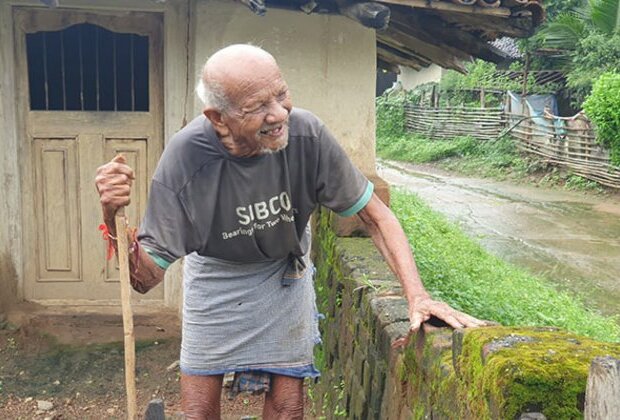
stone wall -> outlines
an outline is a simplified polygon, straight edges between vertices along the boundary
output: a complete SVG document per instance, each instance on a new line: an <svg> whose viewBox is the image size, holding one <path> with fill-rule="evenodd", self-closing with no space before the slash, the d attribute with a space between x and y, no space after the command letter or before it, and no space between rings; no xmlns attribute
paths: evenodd
<svg viewBox="0 0 620 420"><path fill-rule="evenodd" d="M316 286L319 308L326 318L322 323L323 343L317 354L317 363L321 366L323 374L321 382L311 390L316 412L328 418L377 419L425 418L440 419L570 419L583 417L585 393L589 366L594 357L605 355L620 357L620 345L598 342L551 328L518 328L497 326L459 331L428 325L401 350L392 345L407 332L407 304L400 294L400 287L368 238L337 238L331 230L329 216L324 212L317 220L314 251L317 270Z"/></svg>

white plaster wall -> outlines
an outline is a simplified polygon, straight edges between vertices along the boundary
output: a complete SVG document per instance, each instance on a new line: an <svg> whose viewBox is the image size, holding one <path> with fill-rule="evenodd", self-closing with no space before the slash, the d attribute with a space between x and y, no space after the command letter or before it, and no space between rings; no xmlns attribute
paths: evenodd
<svg viewBox="0 0 620 420"><path fill-rule="evenodd" d="M401 72L398 77L398 82L399 80L405 90L411 90L420 85L431 82L440 82L444 69L437 65L433 64L428 67L418 71L405 67L400 66Z"/></svg>
<svg viewBox="0 0 620 420"><path fill-rule="evenodd" d="M307 15L296 12L270 9L265 17L254 16L244 5L228 0L169 0L162 4L149 0L100 0L96 2L84 0L62 0L62 7L107 10L133 10L164 13L164 132L166 141L188 121L201 111L199 101L194 97L193 88L203 62L213 52L231 43L250 42L265 48L276 57L291 88L294 104L312 111L322 118L360 169L369 176L375 175L375 119L374 112L375 66L375 32L341 16ZM0 313L4 302L19 299L22 265L21 204L19 162L19 127L15 107L14 75L12 18L11 7L25 5L41 7L41 2L33 0L0 1L0 187L2 191L0 205L0 254ZM181 264L176 264L166 275L165 304L178 308L182 300Z"/></svg>
<svg viewBox="0 0 620 420"><path fill-rule="evenodd" d="M294 105L311 110L323 120L339 141L352 159L363 172L370 175L375 173L375 129L374 100L376 61L375 33L355 22L340 16L311 15L283 10L269 9L264 17L254 15L244 6L236 2L221 0L207 0L195 3L195 52L196 60L194 74L197 78L203 63L216 50L233 43L251 43L262 47L274 55L282 70L291 90ZM195 114L201 111L199 101L196 101Z"/></svg>
<svg viewBox="0 0 620 420"><path fill-rule="evenodd" d="M10 302L19 297L22 267L21 250L21 226L20 167L18 157L19 140L16 123L14 70L12 21L11 16L11 5L5 2L0 2L0 221L0 286L0 314L4 311Z"/></svg>

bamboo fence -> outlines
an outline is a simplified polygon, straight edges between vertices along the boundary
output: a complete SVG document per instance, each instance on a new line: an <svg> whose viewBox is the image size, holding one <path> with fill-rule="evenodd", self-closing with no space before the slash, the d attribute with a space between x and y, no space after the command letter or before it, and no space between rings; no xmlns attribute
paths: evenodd
<svg viewBox="0 0 620 420"><path fill-rule="evenodd" d="M559 118L548 114L544 117L535 117L524 119L522 115L508 113L500 108L472 108L452 107L437 109L408 104L405 107L406 126L408 130L436 140L448 139L460 136L470 136L482 140L495 140L505 134L510 134L516 141L517 146L521 151L541 156L545 162L566 168L578 175L609 187L620 188L620 168L610 164L609 151L596 143L594 130L591 123L582 113L572 118Z"/></svg>
<svg viewBox="0 0 620 420"><path fill-rule="evenodd" d="M505 126L506 116L502 108L468 108L460 107L430 108L406 104L405 109L406 128L410 131L421 134L429 138L438 140L460 136L470 136L482 140L490 140L498 137Z"/></svg>
<svg viewBox="0 0 620 420"><path fill-rule="evenodd" d="M515 127L510 134L516 139L518 148L525 152L535 154L543 158L546 162L564 167L585 178L593 180L603 185L615 188L620 188L620 168L610 164L609 151L596 143L594 130L589 120L581 115L576 118L565 120L565 125L557 127L554 123L557 119L546 117L537 117L535 122L531 119L524 121ZM520 116L516 115L509 115L508 121L517 122Z"/></svg>

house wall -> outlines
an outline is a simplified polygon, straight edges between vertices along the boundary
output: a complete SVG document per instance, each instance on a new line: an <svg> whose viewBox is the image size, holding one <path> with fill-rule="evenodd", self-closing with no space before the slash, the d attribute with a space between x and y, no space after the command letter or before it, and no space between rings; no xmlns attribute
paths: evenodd
<svg viewBox="0 0 620 420"><path fill-rule="evenodd" d="M375 68L375 33L353 21L341 16L309 15L292 11L269 9L266 15L262 17L249 13L246 7L236 2L221 0L195 2L195 17L194 34L196 59L194 74L197 78L204 62L212 53L227 45L235 43L251 43L262 47L274 55L280 66L291 91L294 105L311 110L323 120L362 171L368 174L375 174L374 129L375 125L374 108ZM201 112L197 102L195 112Z"/></svg>
<svg viewBox="0 0 620 420"><path fill-rule="evenodd" d="M164 135L167 140L188 121L200 112L200 104L192 92L203 61L218 49L232 43L249 42L262 46L276 57L291 88L294 104L311 110L323 119L361 170L369 176L375 176L375 159L374 144L375 33L344 17L311 15L288 11L270 9L265 17L254 16L244 5L228 0L169 0L162 2L147 0L61 0L62 7L95 10L131 10L164 13ZM15 91L12 6L43 6L39 1L29 0L0 1L0 121L2 132L0 139L0 186L2 193L0 204L0 279L0 313L8 302L21 299L22 261L22 234L19 151L21 125L15 105L15 96L23 93ZM181 263L172 266L166 273L166 305L179 306L181 299Z"/></svg>
<svg viewBox="0 0 620 420"><path fill-rule="evenodd" d="M405 90L411 90L420 85L431 82L440 82L444 69L437 65L433 64L419 71L414 70L410 68L400 67L401 72L398 78Z"/></svg>
<svg viewBox="0 0 620 420"><path fill-rule="evenodd" d="M40 1L15 1L0 1L0 125L1 129L0 142L0 186L2 193L0 203L0 231L0 312L4 312L9 304L22 299L23 264L27 263L22 260L22 229L20 179L19 148L21 127L19 112L15 108L16 96L24 93L16 92L15 88L12 7L19 6L43 7ZM166 140L183 126L185 121L191 118L194 98L192 90L194 81L188 66L193 66L193 59L189 53L193 44L189 41L188 16L190 2L186 0L169 0L164 3L158 3L148 0L100 0L96 2L81 0L62 0L62 8L100 10L161 12L164 16L164 134ZM165 304L172 306L178 306L181 300L180 264L175 264L166 275Z"/></svg>
<svg viewBox="0 0 620 420"><path fill-rule="evenodd" d="M13 54L13 37L10 4L1 1L0 6L0 192L0 221L0 281L0 313L4 312L8 304L19 296L19 286L18 281L21 277L21 241L20 186L18 154L18 146L15 105Z"/></svg>

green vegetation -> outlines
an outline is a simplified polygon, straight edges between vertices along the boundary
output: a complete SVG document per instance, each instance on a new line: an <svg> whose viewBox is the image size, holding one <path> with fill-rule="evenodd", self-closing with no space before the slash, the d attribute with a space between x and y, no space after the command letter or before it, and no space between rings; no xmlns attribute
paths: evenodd
<svg viewBox="0 0 620 420"><path fill-rule="evenodd" d="M587 115L596 126L597 140L603 145L610 149L610 157L613 164L620 166L620 73L614 73L610 72L602 75L595 84L592 93L583 105ZM617 42L620 46L620 37Z"/></svg>
<svg viewBox="0 0 620 420"><path fill-rule="evenodd" d="M465 159L450 159L442 163L443 167L450 170L454 170L466 174L493 178L502 180L507 179L520 180L526 178L534 172L541 169L541 165L534 160L519 154L515 142L510 138L504 137L496 141L474 141L474 146L470 149L469 153L464 154ZM447 141L456 143L457 139Z"/></svg>
<svg viewBox="0 0 620 420"><path fill-rule="evenodd" d="M414 163L436 163L443 169L460 173L466 175L518 182L528 182L547 187L562 187L568 190L598 193L601 194L605 192L604 188L596 182L568 172L563 172L536 159L520 154L512 138L504 137L494 141L479 141L470 137L460 137L449 140L432 140L416 135L404 135L389 142L378 139L377 144L377 153L381 158Z"/></svg>
<svg viewBox="0 0 620 420"><path fill-rule="evenodd" d="M558 14L550 18L537 35L528 41L530 45L529 50L535 53L540 48L553 53L537 60L534 64L535 69L560 69L567 75L567 85L570 89L574 104L579 107L591 90L595 80L606 71L620 71L620 0L590 0L584 3L579 2L571 8L569 2L558 8Z"/></svg>
<svg viewBox="0 0 620 420"><path fill-rule="evenodd" d="M440 96L440 106L481 106L479 91L483 88L486 92L485 107L497 107L502 105L504 93L509 90L520 93L523 89L523 80L509 78L506 72L501 72L495 64L483 61L478 59L466 65L467 74L462 74L453 70L446 71L438 85ZM556 83L549 83L541 86L535 83L535 77L530 74L527 79L526 87L529 94L546 94L555 92L561 87ZM511 71L523 71L523 63L516 62L511 65Z"/></svg>
<svg viewBox="0 0 620 420"><path fill-rule="evenodd" d="M561 171L538 160L519 153L515 143L510 137L505 136L493 141L480 141L467 136L443 140L431 140L424 137L406 132L404 126L403 102L410 99L409 95L401 94L397 95L377 97L377 156L386 159L415 163L437 163L444 169L458 172L467 175L520 182L524 181L547 187L562 186L567 189L589 192L604 193L604 189L597 183L569 172ZM615 94L591 100L606 127L618 127L609 131L620 145L620 94L618 86L606 89Z"/></svg>
<svg viewBox="0 0 620 420"><path fill-rule="evenodd" d="M523 72L527 66L528 76L524 87L521 76L512 79L508 77L506 72L492 63L476 60L466 65L466 75L449 69L445 72L439 84L429 84L418 87L416 92L412 95L417 103L431 97L431 90L439 93L439 106L480 106L479 90L485 90L485 106L497 106L501 104L503 92L510 90L521 93L524 89L528 94L555 93L569 100L572 112L579 110L592 89L594 83L603 73L611 71L620 72L620 0L551 0L545 2L547 21L534 36L519 41L518 46L524 58L511 64L510 71ZM540 85L535 82L535 77L532 72L542 70L561 71L566 78L566 84L557 82Z"/></svg>
<svg viewBox="0 0 620 420"><path fill-rule="evenodd" d="M441 167L448 170L453 170L464 174L500 179L507 179L520 180L541 169L541 165L530 159L519 154L514 142L509 138L504 137L496 141L479 141L470 137L459 137L449 140L430 140L422 136L410 135L404 135L393 139L390 143L382 139L377 139L377 153L381 158L414 163L422 163L439 162ZM558 176L557 182L562 181Z"/></svg>
<svg viewBox="0 0 620 420"><path fill-rule="evenodd" d="M468 155L476 146L476 140L469 137L456 138L451 141L430 141L424 137L413 135L399 137L390 142L382 141L376 146L380 156L387 159L417 163L421 163L432 162L451 157Z"/></svg>
<svg viewBox="0 0 620 420"><path fill-rule="evenodd" d="M404 104L407 96L401 93L396 95L382 95L376 99L376 118L377 122L376 131L376 136L378 140L387 142L405 135L405 125Z"/></svg>
<svg viewBox="0 0 620 420"><path fill-rule="evenodd" d="M329 211L318 211L313 220L314 231L312 236L315 240L313 244L314 254L314 263L316 268L315 279L316 298L318 311L326 318L319 323L323 340L328 339L326 328L337 328L338 323L335 310L339 310L342 304L342 288L338 287L334 293L333 285L334 279L340 279L344 277L340 270L340 266L337 261L338 257L335 251L336 235L331 226L331 215ZM345 402L343 401L345 384L333 360L329 364L326 358L326 351L324 342L314 346L314 364L322 373L322 381L318 383L310 383L308 389L312 404L313 414L320 419L325 419L327 413L332 413L334 417L347 417Z"/></svg>
<svg viewBox="0 0 620 420"><path fill-rule="evenodd" d="M444 73L439 84L432 83L418 87L412 95L415 103L430 103L431 91L439 94L439 106L480 106L479 90L485 90L485 106L500 106L502 99L502 93L508 90L530 94L553 93L565 98L571 104L570 111L575 112L581 109L595 82L605 72L620 72L620 0L552 0L544 2L548 20L533 37L519 40L518 45L523 58L512 63L509 70L516 72L522 72L527 69L528 76L524 84L521 75L511 79L505 70L498 68L495 64L477 60L466 65L466 75L450 69ZM563 72L566 82L547 83L543 85L537 84L533 72L542 70Z"/></svg>
<svg viewBox="0 0 620 420"><path fill-rule="evenodd" d="M494 320L506 325L558 326L572 332L604 341L620 341L620 328L614 319L606 318L590 311L572 294L558 291L539 278L531 275L491 255L442 216L431 210L416 196L393 190L391 205L401 222L415 251L418 267L427 287L435 297L443 300L458 308L478 317Z"/></svg>
<svg viewBox="0 0 620 420"><path fill-rule="evenodd" d="M467 73L463 74L453 70L445 70L439 83L430 82L419 86L406 94L410 103L425 105L432 105L433 91L439 95L438 107L454 106L475 107L481 107L481 91L485 92L485 107L499 107L503 105L506 91L512 91L521 93L524 88L521 77L511 78L508 70L502 70L494 64L477 59L465 65ZM537 85L534 74L528 74L525 88L528 94L548 94L557 92L562 86L558 83L547 83L543 85ZM518 72L523 71L523 64L519 62L514 62L509 70Z"/></svg>
<svg viewBox="0 0 620 420"><path fill-rule="evenodd" d="M515 418L534 407L549 418L582 418L580 405L591 359L604 354L620 356L620 345L590 340L582 335L609 342L620 341L620 329L614 321L589 312L569 294L559 293L539 280L493 257L413 196L395 191L392 195L392 206L399 215L415 250L421 273L431 293L457 307L480 317L495 319L509 326L466 330L457 351L454 366L450 342L451 331L439 330L426 334L421 357L418 346L410 344L390 371L396 374L411 405L411 418L425 418L431 413L447 417L486 419L497 418ZM322 351L327 352L321 383L309 387L317 418L342 416L351 417L351 412L344 411L345 401L352 400L358 379L352 371L360 372L359 368L338 358L358 347L381 363L390 351L376 349L383 346L387 327L372 317L384 312L371 303L381 294L376 286L387 280L387 267L379 259L369 240L360 238L335 238L328 212L322 211L314 223L317 272L316 282L320 311L328 316ZM381 370L371 363L364 370L379 378ZM557 329L535 325L552 325L568 328L579 336ZM365 279L365 272L374 273L372 279Z"/></svg>
<svg viewBox="0 0 620 420"><path fill-rule="evenodd" d="M620 345L603 343L546 328L539 329L494 327L468 331L463 338L463 350L458 362L460 373L458 392L462 400L466 402L470 417L479 419L502 418L516 418L530 407L537 407L548 419L575 419L584 418L580 408L591 362L594 357L605 355L620 356ZM483 351L484 347L493 342L503 342L507 344L489 353ZM514 344L508 344L512 339Z"/></svg>
<svg viewBox="0 0 620 420"><path fill-rule="evenodd" d="M415 249L419 267L427 285L436 296L466 311L481 317L496 320L506 325L555 325L577 333L608 341L620 341L620 328L614 320L602 317L589 311L571 294L559 292L539 278L530 275L486 253L481 247L427 207L414 196L395 191L392 197L392 206L399 217ZM513 141L507 137L494 141L477 141L470 138L436 141L406 134L403 127L402 103L405 99L404 95L380 98L377 103L377 152L381 157L418 163L442 161L444 167L466 173L499 178L523 178L541 169L541 164L520 156ZM561 176L557 170L551 170L540 182L548 184L563 182L568 189L601 189L596 184L575 175Z"/></svg>

